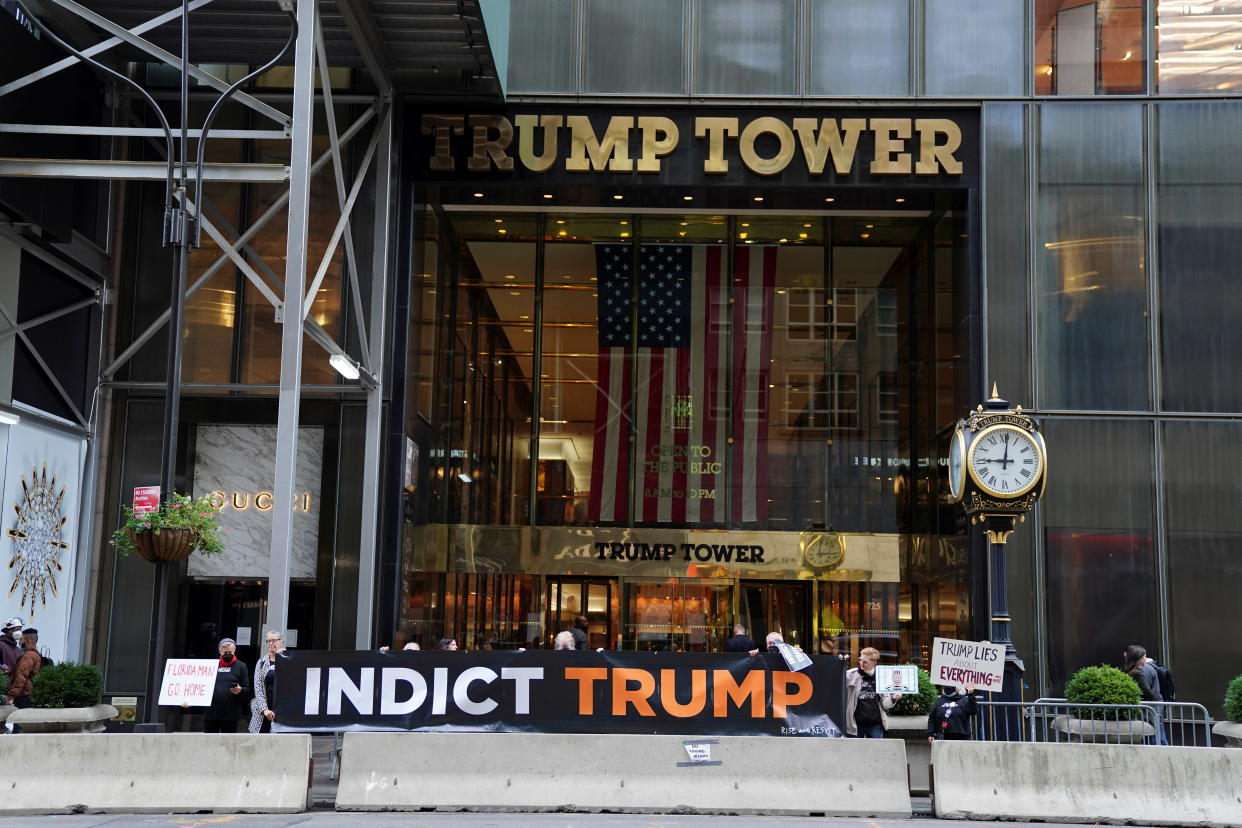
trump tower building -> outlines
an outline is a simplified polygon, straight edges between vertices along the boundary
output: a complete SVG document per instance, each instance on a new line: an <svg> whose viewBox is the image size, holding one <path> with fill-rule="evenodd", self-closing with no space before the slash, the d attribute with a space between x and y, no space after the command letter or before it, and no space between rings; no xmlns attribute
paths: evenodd
<svg viewBox="0 0 1242 828"><path fill-rule="evenodd" d="M533 0L405 3L301 0L297 17L323 37L244 85L207 140L202 243L189 254L176 451L177 490L215 496L227 536L225 553L172 566L160 584L147 561L118 557L107 541L135 487L158 482L166 395L170 256L160 245L163 161L151 111L112 80L81 66L0 94L4 139L0 234L4 404L21 422L0 427L6 522L37 458L22 430L63 441L64 525L60 653L102 664L106 691L145 707L152 631L164 626L163 654L205 654L226 633L253 662L264 626L286 626L297 648L359 648L456 637L464 648L541 648L584 615L591 647L682 652L720 650L738 622L756 639L773 630L808 651L852 658L871 645L889 662L926 664L933 637L988 637L988 547L950 495L946 454L954 424L992 391L1039 418L1048 449L1048 491L1007 545L1008 595L1027 698L1061 695L1069 674L1139 643L1179 675L1180 695L1219 714L1226 680L1242 670L1242 645L1230 638L1239 588L1242 342L1233 330L1242 294L1230 281L1242 254L1242 169L1234 146L1242 124L1242 0ZM190 18L198 75L188 97L199 121L218 88L258 67L286 36L280 9L218 0ZM0 23L21 64L0 80L10 86L64 56L15 5ZM179 74L133 44L113 62L173 113ZM126 0L93 0L82 5L130 30L159 12ZM174 52L175 24L161 22L141 36ZM29 123L89 125L40 142ZM42 319L68 306L83 319L57 330ZM59 33L84 50L92 33L66 25Z"/></svg>

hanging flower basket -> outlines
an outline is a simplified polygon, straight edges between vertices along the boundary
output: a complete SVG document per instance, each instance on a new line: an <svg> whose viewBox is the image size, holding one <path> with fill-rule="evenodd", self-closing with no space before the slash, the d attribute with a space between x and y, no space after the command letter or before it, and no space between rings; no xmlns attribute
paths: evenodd
<svg viewBox="0 0 1242 828"><path fill-rule="evenodd" d="M112 536L112 544L121 555L128 555L132 550L148 561L182 561L196 550L206 555L217 554L224 550L218 523L219 507L209 495L194 499L186 495L174 494L172 498L152 511L134 513L132 507L124 505L125 522Z"/></svg>
<svg viewBox="0 0 1242 828"><path fill-rule="evenodd" d="M158 532L130 533L134 548L140 556L151 562L163 561L174 562L186 559L195 550L195 537L192 529L161 527Z"/></svg>

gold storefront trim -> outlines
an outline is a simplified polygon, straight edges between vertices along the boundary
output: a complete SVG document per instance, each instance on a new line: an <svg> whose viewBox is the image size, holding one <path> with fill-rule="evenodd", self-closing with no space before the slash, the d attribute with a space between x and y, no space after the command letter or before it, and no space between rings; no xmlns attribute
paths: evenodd
<svg viewBox="0 0 1242 828"><path fill-rule="evenodd" d="M524 527L434 524L414 527L408 532L404 566L410 571L560 575L845 581L850 582L952 581L964 574L965 546L964 537L810 531L797 532L596 527Z"/></svg>

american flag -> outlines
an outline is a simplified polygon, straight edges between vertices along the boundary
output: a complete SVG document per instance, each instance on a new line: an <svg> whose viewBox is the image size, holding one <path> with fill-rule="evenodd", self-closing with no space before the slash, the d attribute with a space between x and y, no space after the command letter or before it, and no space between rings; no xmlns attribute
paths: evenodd
<svg viewBox="0 0 1242 828"><path fill-rule="evenodd" d="M634 248L627 244L599 244L595 249L597 266L599 355L591 488L588 515L591 521L625 523L630 519L630 474L633 467L636 523L723 523L729 513L735 523L766 520L766 455L772 303L777 248L748 245L737 250L734 266L734 306L728 304L727 250L723 246L646 244L638 247L637 305L634 288Z"/></svg>

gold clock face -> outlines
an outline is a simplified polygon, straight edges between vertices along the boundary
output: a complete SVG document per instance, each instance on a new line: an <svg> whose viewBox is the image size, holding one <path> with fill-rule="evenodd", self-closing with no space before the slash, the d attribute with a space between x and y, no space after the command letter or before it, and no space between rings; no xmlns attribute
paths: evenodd
<svg viewBox="0 0 1242 828"><path fill-rule="evenodd" d="M980 489L997 498L1015 498L1027 494L1038 484L1045 470L1046 460L1042 442L1037 435L1012 425L998 424L983 429L969 445L966 465L971 478Z"/></svg>

